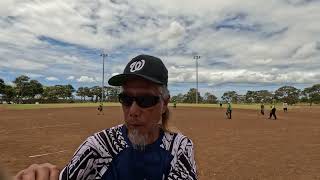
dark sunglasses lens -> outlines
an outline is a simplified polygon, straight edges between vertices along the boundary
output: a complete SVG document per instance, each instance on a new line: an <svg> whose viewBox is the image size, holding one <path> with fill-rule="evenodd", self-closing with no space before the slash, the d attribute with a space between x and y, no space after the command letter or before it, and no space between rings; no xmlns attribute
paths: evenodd
<svg viewBox="0 0 320 180"><path fill-rule="evenodd" d="M119 97L119 102L124 105L127 106L131 106L134 100L134 98L124 94L119 94L118 99Z"/></svg>
<svg viewBox="0 0 320 180"><path fill-rule="evenodd" d="M138 96L137 98L136 96L136 101L139 106L144 108L151 107L157 104L158 103L160 98L157 96Z"/></svg>

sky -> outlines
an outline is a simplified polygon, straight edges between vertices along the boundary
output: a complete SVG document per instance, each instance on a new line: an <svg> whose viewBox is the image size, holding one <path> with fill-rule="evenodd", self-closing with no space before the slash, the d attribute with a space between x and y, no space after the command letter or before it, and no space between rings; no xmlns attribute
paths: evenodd
<svg viewBox="0 0 320 180"><path fill-rule="evenodd" d="M196 88L196 64L195 55L199 55L198 64L198 72L199 90L202 96L206 91L212 93L219 97L226 91L235 91L242 95L248 90L265 90L273 91L284 85L290 85L300 89L319 83L320 73L320 0L230 0L226 1L216 0L164 0L158 1L136 0L0 0L0 76L7 84L11 84L16 77L22 75L28 75L31 79L35 79L47 86L58 84L71 84L75 87L101 85L102 79L102 60L101 53L109 54L105 59L105 76L106 82L111 76L122 72L127 62L134 57L140 54L147 54L156 56L161 58L169 71L169 89L172 95L180 93L185 93L191 88Z"/></svg>

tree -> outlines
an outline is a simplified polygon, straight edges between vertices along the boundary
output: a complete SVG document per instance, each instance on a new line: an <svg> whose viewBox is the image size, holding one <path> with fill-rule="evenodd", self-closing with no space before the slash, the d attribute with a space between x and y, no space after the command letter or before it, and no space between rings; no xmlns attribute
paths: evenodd
<svg viewBox="0 0 320 180"><path fill-rule="evenodd" d="M3 92L3 100L6 100L4 101L9 102L14 101L15 96L16 98L16 93L15 89L11 86L7 85L5 85Z"/></svg>
<svg viewBox="0 0 320 180"><path fill-rule="evenodd" d="M247 91L246 96L245 94L245 99L246 103L255 103L256 100L255 99L256 95L256 91Z"/></svg>
<svg viewBox="0 0 320 180"><path fill-rule="evenodd" d="M43 92L43 87L41 83L40 83L36 80L31 80L30 82L26 84L27 86L26 90L27 89L28 91L24 94L27 96L33 99L34 99L36 95L41 95Z"/></svg>
<svg viewBox="0 0 320 180"><path fill-rule="evenodd" d="M67 98L65 93L66 91L65 92L65 87L62 85L55 85L53 89L54 93L55 96L59 99L65 99Z"/></svg>
<svg viewBox="0 0 320 180"><path fill-rule="evenodd" d="M320 103L320 84L316 84L311 87L306 88L302 91L302 95L303 95L306 101L310 103L310 107L312 104L313 103Z"/></svg>
<svg viewBox="0 0 320 180"><path fill-rule="evenodd" d="M91 99L92 102L93 100L93 95L89 87L84 87L84 92L85 96L92 98Z"/></svg>
<svg viewBox="0 0 320 180"><path fill-rule="evenodd" d="M5 85L4 80L0 78L0 94L3 94L4 93Z"/></svg>
<svg viewBox="0 0 320 180"><path fill-rule="evenodd" d="M121 90L120 87L107 87L105 88L106 96L106 100L108 100L110 102L118 102L118 94L119 94Z"/></svg>
<svg viewBox="0 0 320 180"><path fill-rule="evenodd" d="M15 88L17 93L18 101L18 103L27 102L31 99L32 102L37 94L38 95L40 96L43 92L43 87L41 83L36 80L30 80L30 78L28 76L22 75L18 77L12 82L17 86Z"/></svg>
<svg viewBox="0 0 320 180"><path fill-rule="evenodd" d="M25 96L25 94L29 93L27 91L30 89L27 89L29 81L30 78L28 76L22 75L18 77L12 82L15 83L16 87L17 94L18 98L18 103L21 103L22 102L22 98L26 97Z"/></svg>
<svg viewBox="0 0 320 180"><path fill-rule="evenodd" d="M43 96L43 98L47 100L47 102L57 102L59 98L58 92L57 91L57 87L55 86L46 86L48 87L44 87Z"/></svg>
<svg viewBox="0 0 320 180"><path fill-rule="evenodd" d="M184 95L182 93L178 93L180 94L171 97L171 102L175 102L174 101L178 103L182 103L184 100Z"/></svg>
<svg viewBox="0 0 320 180"><path fill-rule="evenodd" d="M256 103L265 102L269 103L271 102L273 97L272 93L266 90L261 90L259 91L247 91L246 95L245 96L245 102L248 103Z"/></svg>
<svg viewBox="0 0 320 180"><path fill-rule="evenodd" d="M244 95L237 95L236 97L236 101L234 102L239 103L244 103L246 100L246 96Z"/></svg>
<svg viewBox="0 0 320 180"><path fill-rule="evenodd" d="M275 99L283 102L287 102L289 104L294 104L298 102L299 101L300 91L300 90L294 87L290 86L284 86L275 91Z"/></svg>
<svg viewBox="0 0 320 180"><path fill-rule="evenodd" d="M68 84L69 85L56 85L51 88L51 89L49 90L53 92L51 94L56 97L54 98L63 99L65 100L73 98L73 92L75 92L75 91L72 85Z"/></svg>
<svg viewBox="0 0 320 180"><path fill-rule="evenodd" d="M64 87L64 96L65 98L69 98L69 99L73 98L73 95L72 95L75 91L74 87L71 85L70 84L62 86Z"/></svg>
<svg viewBox="0 0 320 180"><path fill-rule="evenodd" d="M213 104L217 103L217 97L214 95L208 92L206 92L204 96L204 102L207 103Z"/></svg>
<svg viewBox="0 0 320 180"><path fill-rule="evenodd" d="M256 94L256 102L259 103L257 102L271 103L273 98L273 94L267 90L259 90L261 91L257 91Z"/></svg>
<svg viewBox="0 0 320 180"><path fill-rule="evenodd" d="M196 92L197 92L198 98L198 102L202 102L203 101L203 97L201 97L200 93L196 91L196 89L194 88L190 88L188 92L186 92L188 93L184 95L183 102L186 103L196 103Z"/></svg>
<svg viewBox="0 0 320 180"><path fill-rule="evenodd" d="M76 95L80 97L82 101L84 99L85 102L85 94L84 87L79 87L77 91L76 90Z"/></svg>
<svg viewBox="0 0 320 180"><path fill-rule="evenodd" d="M94 87L90 88L92 95L95 96L95 102L99 102L98 101L99 98L101 101L102 95L102 88L98 86L92 86Z"/></svg>
<svg viewBox="0 0 320 180"><path fill-rule="evenodd" d="M228 92L224 92L223 96L221 97L223 101L228 102L230 102L237 103L237 99L238 95L235 91L226 91Z"/></svg>

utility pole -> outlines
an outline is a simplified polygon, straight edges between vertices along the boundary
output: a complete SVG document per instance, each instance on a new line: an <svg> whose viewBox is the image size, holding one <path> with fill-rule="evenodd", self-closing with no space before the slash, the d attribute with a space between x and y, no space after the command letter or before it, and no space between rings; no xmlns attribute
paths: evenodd
<svg viewBox="0 0 320 180"><path fill-rule="evenodd" d="M192 58L196 60L196 104L198 104L198 59L202 58L201 57L200 55L196 55Z"/></svg>
<svg viewBox="0 0 320 180"><path fill-rule="evenodd" d="M102 76L102 88L101 86L102 90L101 105L103 105L104 99L104 70L105 58L109 55L105 53L103 53L99 55L102 56L103 65Z"/></svg>

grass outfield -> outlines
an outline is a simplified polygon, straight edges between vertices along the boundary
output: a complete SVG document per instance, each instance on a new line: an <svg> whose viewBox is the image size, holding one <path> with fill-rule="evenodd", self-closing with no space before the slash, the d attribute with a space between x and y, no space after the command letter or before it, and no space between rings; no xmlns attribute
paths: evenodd
<svg viewBox="0 0 320 180"><path fill-rule="evenodd" d="M231 104L233 109L247 109L260 110L260 105L262 104ZM177 107L207 107L220 108L220 105L218 104L189 104L179 103L178 102ZM265 110L271 109L270 108L271 104L265 104ZM277 109L282 108L282 104L277 104L276 107ZM227 108L227 104L223 104L222 108Z"/></svg>
<svg viewBox="0 0 320 180"><path fill-rule="evenodd" d="M7 109L16 110L32 109L51 108L60 108L81 107L96 107L100 104L98 103L67 103L63 104L6 104L0 105L0 109L2 107ZM252 109L259 110L260 108L260 104L232 104L232 108L237 109ZM219 104L191 104L179 103L178 102L177 107L207 107L220 108ZM306 104L297 104L299 105L289 106L289 110L291 108L302 108L311 107ZM104 106L120 106L120 104L118 103L104 103ZM265 110L269 110L270 108L270 104L266 104L265 106ZM282 104L278 104L276 105L277 109L282 109ZM318 105L313 105L312 108L320 108L320 106ZM223 108L227 108L227 104L223 104ZM169 106L174 106L170 102Z"/></svg>
<svg viewBox="0 0 320 180"><path fill-rule="evenodd" d="M80 107L96 107L101 103L64 103L62 104L6 104L0 105L0 107L3 107L7 109L16 110L34 109L49 108L63 108ZM120 104L118 103L105 103L104 106L120 106Z"/></svg>

